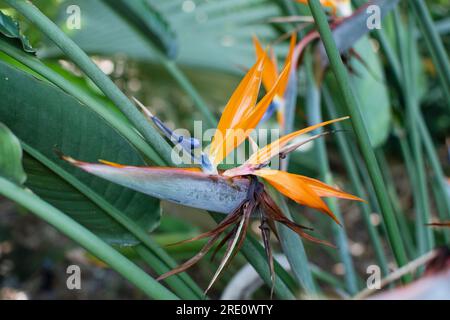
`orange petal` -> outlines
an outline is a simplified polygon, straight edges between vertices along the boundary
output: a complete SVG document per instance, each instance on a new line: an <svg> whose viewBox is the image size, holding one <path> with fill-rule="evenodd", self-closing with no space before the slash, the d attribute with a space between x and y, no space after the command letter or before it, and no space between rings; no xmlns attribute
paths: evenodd
<svg viewBox="0 0 450 320"><path fill-rule="evenodd" d="M275 71L277 75L279 74L277 58L275 53L273 49L273 47L271 47L270 50L270 59L272 62L274 66Z"/></svg>
<svg viewBox="0 0 450 320"><path fill-rule="evenodd" d="M243 126L246 128L255 128L260 121L266 111L268 107L279 91L280 87L284 85L287 81L289 77L290 63L284 67L284 68L277 80L275 84L271 89L258 103L254 109L248 110L246 122L243 122Z"/></svg>
<svg viewBox="0 0 450 320"><path fill-rule="evenodd" d="M316 191L307 183L296 175L282 171L269 169L261 169L255 171L253 174L261 177L268 181L275 188L284 195L300 204L316 209L330 216L336 223L340 224L340 223Z"/></svg>
<svg viewBox="0 0 450 320"><path fill-rule="evenodd" d="M234 114L226 114L227 120L222 125L219 121L219 127L212 142L210 152L210 156L214 165L219 164L228 154L242 143L251 133L258 124L278 91L280 86L289 77L290 63L284 68L271 90L255 105L250 105L237 109ZM228 126L224 126L229 120L232 119ZM221 118L225 118L223 114Z"/></svg>
<svg viewBox="0 0 450 320"><path fill-rule="evenodd" d="M318 180L311 178L305 176L297 175L297 177L314 190L319 197L332 197L357 201L366 202L360 198L332 187Z"/></svg>
<svg viewBox="0 0 450 320"><path fill-rule="evenodd" d="M253 36L253 41L255 49L257 60L262 59L262 58L266 60L263 73L262 80L264 86L267 92L274 86L278 75L277 68L276 64L273 57L271 58L267 55L267 51L263 49L261 44L256 36Z"/></svg>
<svg viewBox="0 0 450 320"><path fill-rule="evenodd" d="M234 149L231 145L227 146L224 142L224 138L227 130L235 127L241 120L243 112L247 109L251 109L255 106L261 82L263 68L264 58L260 58L248 72L242 80L232 95L225 108L218 125L217 130L213 138L210 148L210 154L211 158L215 159L216 164L221 162L230 151Z"/></svg>
<svg viewBox="0 0 450 320"><path fill-rule="evenodd" d="M296 68L291 63L293 56L297 39L295 31L291 36L290 42L290 46L289 51L285 59L285 63L284 66L291 64L291 68ZM276 94L280 97L284 97L285 92L288 84L289 78L290 77L288 77L285 82L281 84L279 90Z"/></svg>
<svg viewBox="0 0 450 320"><path fill-rule="evenodd" d="M255 165L260 164L267 162L275 156L279 154L281 149L282 148L295 138L301 135L309 132L332 123L349 119L349 117L344 117L336 119L327 121L305 128L289 134L284 136L261 149L255 153L248 159L246 163Z"/></svg>

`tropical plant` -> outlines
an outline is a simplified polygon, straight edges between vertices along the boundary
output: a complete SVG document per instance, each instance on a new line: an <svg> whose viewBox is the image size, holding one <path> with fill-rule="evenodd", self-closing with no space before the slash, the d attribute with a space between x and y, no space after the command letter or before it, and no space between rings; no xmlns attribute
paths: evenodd
<svg viewBox="0 0 450 320"><path fill-rule="evenodd" d="M409 283L423 276L423 265L437 256L436 247L450 245L450 200L447 181L439 151L446 147L443 140L450 126L450 69L447 51L448 35L433 20L449 5L426 5L423 0L324 1L264 0L190 1L117 0L75 1L76 11L66 11L73 1L43 1L0 0L0 194L39 217L127 279L151 299L198 299L219 297L223 287L234 283L231 278L246 260L279 299L326 297L325 288L330 287L343 298L367 296L363 286L366 266L376 263L388 281ZM173 123L190 129L200 119L204 130L217 128L210 137L172 129ZM381 29L368 28L369 5L380 8ZM262 129L278 129L282 136L262 143L254 135ZM203 233L197 221L209 221L211 216L218 225ZM238 163L239 154L249 151L251 155ZM357 247L371 248L363 258ZM211 265L200 260L205 255L212 256ZM333 274L332 266L343 268L340 275ZM194 277L189 268L195 264L199 274ZM288 263L282 265L279 256L284 255ZM79 19L75 28L68 19ZM260 232L252 231L255 219ZM337 198L358 202L337 202ZM407 183L396 181L399 174ZM280 242L271 241L271 232ZM316 210L326 215L310 215ZM269 298L268 291L257 293ZM411 194L411 202L402 192Z"/></svg>

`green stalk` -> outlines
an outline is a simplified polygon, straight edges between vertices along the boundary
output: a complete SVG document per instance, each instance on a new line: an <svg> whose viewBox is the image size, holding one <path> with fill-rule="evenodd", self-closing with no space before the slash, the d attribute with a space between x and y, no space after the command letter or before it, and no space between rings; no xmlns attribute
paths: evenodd
<svg viewBox="0 0 450 320"><path fill-rule="evenodd" d="M447 193L447 189L445 180L445 176L439 162L439 159L433 146L433 142L431 138L424 122L423 117L419 117L417 121L419 129L423 138L423 142L429 159L429 163L431 167L434 174L432 177L433 181L433 190L438 211L440 220L445 221L450 220L450 198ZM446 243L450 243L450 230L443 230L444 236Z"/></svg>
<svg viewBox="0 0 450 320"><path fill-rule="evenodd" d="M39 217L47 222L74 241L78 243L87 250L109 265L151 298L158 299L178 299L178 297L149 276L141 269L94 234L67 216L62 212L45 202L28 190L22 188L0 176L0 194L8 198L34 213Z"/></svg>
<svg viewBox="0 0 450 320"><path fill-rule="evenodd" d="M87 54L36 7L30 1L16 0L6 0L4 1L28 19L32 23L46 36L50 39L97 85L100 89L126 116L137 129L167 163L172 163L171 156L171 149L169 145L156 130L152 127L141 113L127 97L124 93L120 91L110 78L101 71L92 61Z"/></svg>
<svg viewBox="0 0 450 320"><path fill-rule="evenodd" d="M74 97L97 113L141 152L145 156L151 160L157 165L161 166L165 165L159 156L128 123L121 119L111 110L103 105L98 101L81 89L47 66L38 59L13 46L6 42L0 41L0 51L1 51L18 61Z"/></svg>
<svg viewBox="0 0 450 320"><path fill-rule="evenodd" d="M166 269L164 273L173 269L177 267L177 263L167 252L167 251L162 248L152 237L148 236L146 242L144 243L146 247L166 265ZM180 273L182 274L175 275L184 281L184 282L198 298L204 298L204 292L190 276L186 273Z"/></svg>
<svg viewBox="0 0 450 320"><path fill-rule="evenodd" d="M437 183L433 183L432 186L433 193L435 194L436 200L436 205L439 217L441 221L447 221L447 215L448 211L446 211L445 205L441 200L439 193L440 192L439 187ZM445 244L448 245L450 244L450 232L449 228L441 228L440 230L442 231L444 239Z"/></svg>
<svg viewBox="0 0 450 320"><path fill-rule="evenodd" d="M434 178L439 188L440 198L446 212L447 212L446 219L450 219L450 198L447 193L447 188L445 180L445 175L440 164L438 156L434 147L433 142L425 123L422 116L419 116L417 120L419 129L423 140L423 143L429 159L429 162L431 166L435 176Z"/></svg>
<svg viewBox="0 0 450 320"><path fill-rule="evenodd" d="M387 188L388 189L397 219L398 223L405 246L407 252L409 257L414 257L416 254L413 238L408 225L408 221L405 213L401 205L401 203L397 193L396 188L390 167L389 166L384 153L382 149L378 148L376 151L376 155L381 167L383 171L383 175L385 179ZM398 136L404 160L408 169L408 167L412 168L413 164L410 153L408 144L405 137ZM410 185L414 187L416 185L414 181Z"/></svg>
<svg viewBox="0 0 450 320"><path fill-rule="evenodd" d="M428 8L423 0L410 0L408 2L411 6L417 18L422 33L430 53L440 79L445 96L446 96L447 104L450 111L450 65L447 53L437 30L434 24Z"/></svg>
<svg viewBox="0 0 450 320"><path fill-rule="evenodd" d="M335 199L325 199L326 202L330 209L335 215L342 225L342 227L332 221L332 227L338 248L340 259L344 265L345 269L344 276L347 290L350 295L355 295L358 291L358 286L356 274L353 262L348 245L348 240L342 215ZM306 69L306 78L307 88L306 104L308 124L312 125L323 122L322 118L320 96L320 90L314 78L311 55L308 54L305 61ZM316 158L318 162L321 180L330 185L334 185L331 171L329 165L326 147L323 139L316 139L315 144ZM324 131L321 129L316 129L313 134L319 134Z"/></svg>
<svg viewBox="0 0 450 320"><path fill-rule="evenodd" d="M160 258L151 251L145 246L140 244L133 248L136 252L146 264L150 266L157 274L162 274L169 271L166 264L160 260ZM191 291L186 285L180 277L170 277L165 279L165 282L172 288L173 292L177 294L181 299L194 300L201 298Z"/></svg>
<svg viewBox="0 0 450 320"><path fill-rule="evenodd" d="M406 137L400 136L399 139L401 151L405 164L406 170L408 174L413 195L416 200L418 194L420 193L417 176L414 174L416 169L416 164L414 161L411 149ZM425 239L423 235L423 230L424 222L420 214L418 206L416 204L415 211L416 247L417 247L414 256L419 256L421 251L425 246Z"/></svg>
<svg viewBox="0 0 450 320"><path fill-rule="evenodd" d="M324 282L330 285L335 289L340 289L345 292L346 288L346 287L344 283L334 275L323 270L317 266L313 264L310 264L310 270L311 268L313 274L316 279Z"/></svg>
<svg viewBox="0 0 450 320"><path fill-rule="evenodd" d="M406 254L395 218L392 206L382 177L381 172L371 145L361 112L358 106L350 86L350 80L335 43L325 14L320 4L319 0L310 0L308 3L314 18L329 59L331 68L335 74L339 88L343 96L345 105L349 114L352 119L352 124L363 156L365 161L380 205L390 244L397 262L399 266L404 266L407 262ZM407 281L411 280L411 276L407 275L404 279Z"/></svg>
<svg viewBox="0 0 450 320"><path fill-rule="evenodd" d="M351 182L355 195L363 199L367 198L367 193L365 192L363 184L359 176L357 168L348 142L346 138L343 134L337 134L336 137L338 146ZM359 202L359 206L361 210L363 219L367 227L369 234L377 260L384 275L388 275L389 271L387 260L378 231L374 225L372 224L370 216L372 211L368 203ZM334 103L329 92L328 88L324 86L322 89L325 104L331 119L339 118L338 117ZM338 123L333 126L338 131L342 130L342 126Z"/></svg>
<svg viewBox="0 0 450 320"><path fill-rule="evenodd" d="M418 256L422 255L429 251L433 245L433 239L431 229L424 225L429 221L430 217L427 184L425 172L425 168L422 150L422 146L417 125L417 119L420 115L418 99L415 93L415 85L413 82L414 75L410 52L412 47L411 43L412 39L411 30L412 25L410 17L407 30L402 28L400 14L397 7L394 12L394 21L397 33L397 40L399 48L399 54L402 62L401 67L403 82L403 97L405 102L408 130L414 161L414 171L410 171L408 175L416 175L417 185L415 197L416 221L416 228L418 244ZM404 40L403 36L407 37Z"/></svg>

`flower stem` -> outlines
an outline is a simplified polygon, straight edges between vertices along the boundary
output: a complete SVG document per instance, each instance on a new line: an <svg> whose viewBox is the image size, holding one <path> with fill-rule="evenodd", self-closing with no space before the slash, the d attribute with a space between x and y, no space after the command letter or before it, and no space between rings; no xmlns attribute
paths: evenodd
<svg viewBox="0 0 450 320"><path fill-rule="evenodd" d="M420 133L417 127L417 119L420 114L418 101L415 88L417 86L413 83L414 75L411 54L410 54L413 49L411 29L412 25L411 16L408 22L407 31L403 28L398 7L394 12L394 21L397 33L397 39L401 64L401 68L403 83L402 87L403 93L403 98L405 102L408 131L412 148L414 167L408 174L416 176L417 187L415 189L416 228L418 245L418 255L422 255L433 247L433 240L432 229L424 225L430 220L430 214L427 185Z"/></svg>
<svg viewBox="0 0 450 320"><path fill-rule="evenodd" d="M351 183L353 187L355 195L363 199L366 198L367 194L364 189L364 187L359 175L349 144L346 138L343 134L337 134L336 137L338 146L345 165L350 178ZM372 210L368 203L360 202L359 206L361 210L363 219L366 224L373 247L379 264L383 274L387 275L389 271L387 260L380 237L379 233L375 226L372 223L370 218ZM333 119L338 117L334 103L329 92L328 88L324 86L322 89L325 105L331 118ZM334 124L336 130L341 130L342 126L338 123Z"/></svg>
<svg viewBox="0 0 450 320"><path fill-rule="evenodd" d="M381 167L386 184L394 209L403 241L404 241L405 247L409 257L414 257L416 253L416 250L414 246L414 240L411 232L409 228L409 222L405 212L402 208L400 200L396 190L396 186L394 182L394 178L382 148L378 148L375 152ZM401 151L407 168L410 166L413 167L409 150L409 146L405 137L398 137L399 139ZM411 187L417 184L411 183Z"/></svg>
<svg viewBox="0 0 450 320"><path fill-rule="evenodd" d="M320 4L319 0L310 0L308 3L315 21L329 59L331 68L336 76L339 88L343 96L346 108L352 120L352 124L364 159L380 205L390 244L397 262L399 266L404 266L407 262L406 254L389 197L382 178L381 171L372 148L362 115L350 87L350 80L335 43L325 14ZM405 276L406 281L411 280L411 276Z"/></svg>

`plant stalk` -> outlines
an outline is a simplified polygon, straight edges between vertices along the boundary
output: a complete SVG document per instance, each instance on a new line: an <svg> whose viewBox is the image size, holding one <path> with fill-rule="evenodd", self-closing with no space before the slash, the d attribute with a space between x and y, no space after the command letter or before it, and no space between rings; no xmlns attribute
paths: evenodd
<svg viewBox="0 0 450 320"><path fill-rule="evenodd" d="M336 76L339 88L343 96L345 105L348 112L351 117L351 121L363 156L380 205L383 218L387 231L390 245L399 266L404 266L407 262L407 258L403 243L399 231L392 206L382 177L380 168L377 162L364 122L362 115L350 86L350 80L335 43L325 14L319 0L310 0L308 3L315 21L329 59L331 68ZM411 280L411 276L406 276L405 281Z"/></svg>
<svg viewBox="0 0 450 320"><path fill-rule="evenodd" d="M433 61L436 66L436 71L438 74L446 99L449 110L450 112L450 64L448 59L448 55L441 39L432 19L431 15L424 1L422 0L410 0L408 2L413 10L417 18L419 26L431 55Z"/></svg>
<svg viewBox="0 0 450 320"><path fill-rule="evenodd" d="M155 271L158 275L163 274L168 271L170 271L165 263L155 254L145 246L142 243L134 247L135 252L140 256L143 261ZM181 299L196 300L203 297L199 296L188 287L180 277L169 277L164 280Z"/></svg>
<svg viewBox="0 0 450 320"><path fill-rule="evenodd" d="M338 133L336 136L338 146L349 176L355 195L363 199L367 198L367 193L365 192L364 187L359 175L348 141L344 135ZM380 236L378 231L371 221L371 209L368 203L360 202L359 206L361 210L363 219L366 224L377 260L384 275L388 275L389 271L387 260L383 247ZM324 86L322 89L325 105L331 118L333 119L338 117L334 103L329 92L328 88ZM339 131L342 130L342 126L338 123L334 125L335 129Z"/></svg>
<svg viewBox="0 0 450 320"><path fill-rule="evenodd" d="M412 22L410 17L407 28L409 31L405 30L402 25L399 11L397 7L394 12L394 21L397 33L397 39L401 63L401 68L403 83L403 96L405 103L408 130L414 162L414 169L408 174L416 176L417 187L415 189L416 228L418 244L418 255L422 255L433 247L433 239L431 229L425 226L430 216L426 175L419 129L417 127L417 119L420 114L418 100L415 93L415 86L413 82L414 74L410 52L413 47L411 42L413 41L411 33Z"/></svg>

